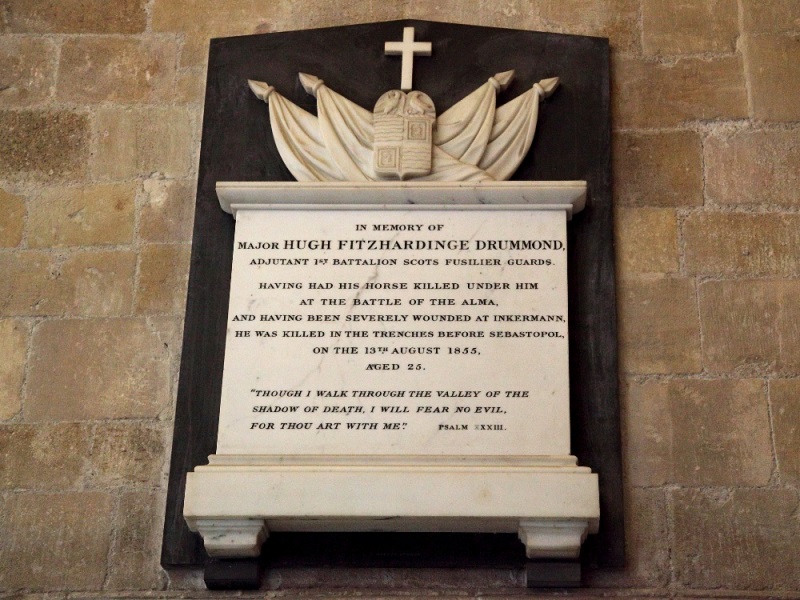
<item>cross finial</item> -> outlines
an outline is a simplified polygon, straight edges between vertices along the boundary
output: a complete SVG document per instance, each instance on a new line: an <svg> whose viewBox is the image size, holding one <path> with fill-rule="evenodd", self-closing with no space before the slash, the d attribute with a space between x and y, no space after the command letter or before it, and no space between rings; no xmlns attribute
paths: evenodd
<svg viewBox="0 0 800 600"><path fill-rule="evenodd" d="M432 44L429 42L414 42L414 27L404 27L403 42L385 42L385 55L402 55L401 76L401 90L406 91L412 90L413 67L414 55L430 56L432 52Z"/></svg>

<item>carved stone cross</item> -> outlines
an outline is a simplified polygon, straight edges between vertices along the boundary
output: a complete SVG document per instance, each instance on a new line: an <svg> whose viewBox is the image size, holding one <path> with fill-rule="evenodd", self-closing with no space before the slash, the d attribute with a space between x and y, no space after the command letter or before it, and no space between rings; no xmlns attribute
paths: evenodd
<svg viewBox="0 0 800 600"><path fill-rule="evenodd" d="M402 55L401 74L401 84L400 89L404 91L412 91L413 65L414 54L418 54L422 56L430 56L432 52L432 44L429 42L414 42L414 27L404 27L403 42L385 42L385 55Z"/></svg>

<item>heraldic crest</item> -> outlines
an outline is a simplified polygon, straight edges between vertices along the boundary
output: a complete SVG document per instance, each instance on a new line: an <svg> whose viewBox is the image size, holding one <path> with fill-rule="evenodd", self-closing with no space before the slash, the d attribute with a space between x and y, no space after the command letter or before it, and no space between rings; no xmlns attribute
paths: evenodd
<svg viewBox="0 0 800 600"><path fill-rule="evenodd" d="M413 42L413 27L405 28L403 42L386 42L386 53L403 54L402 90L391 90L379 97L372 113L327 87L322 79L303 73L298 74L303 88L317 99L318 115L313 115L281 95L267 83L249 80L249 87L257 97L268 104L272 132L282 160L297 181L344 182L395 180L442 181L500 181L510 179L530 148L536 128L540 101L552 94L560 82L557 77L541 80L521 95L500 107L496 105L496 95L507 88L514 78L514 70L495 74L484 84L437 117L434 103L426 93L411 90L413 53L430 54L430 43Z"/></svg>

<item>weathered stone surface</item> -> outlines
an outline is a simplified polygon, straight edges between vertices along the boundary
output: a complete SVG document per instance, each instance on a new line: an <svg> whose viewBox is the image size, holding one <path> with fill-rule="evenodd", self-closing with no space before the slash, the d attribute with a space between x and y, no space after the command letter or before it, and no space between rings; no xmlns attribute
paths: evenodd
<svg viewBox="0 0 800 600"><path fill-rule="evenodd" d="M89 123L86 115L65 111L56 112L36 111L0 111L0 130L3 134L0 138L0 178L12 180L32 176L45 180L56 179L76 179L83 175L88 151L89 131Z"/></svg>
<svg viewBox="0 0 800 600"><path fill-rule="evenodd" d="M319 3L311 10L305 12L302 20L303 28L316 28L374 22L376 11L373 4L365 2L353 2L351 3ZM274 19L261 23L261 29L265 26L275 27ZM289 15L282 11L284 23L289 20Z"/></svg>
<svg viewBox="0 0 800 600"><path fill-rule="evenodd" d="M781 275L790 276L800 274L800 214L757 214L705 212L691 215L685 220L684 231L686 266L689 272L701 275L750 276Z"/></svg>
<svg viewBox="0 0 800 600"><path fill-rule="evenodd" d="M4 36L0 41L0 107L16 107L29 106L46 100L50 94L50 88L54 85L56 46L48 40L37 39L28 37Z"/></svg>
<svg viewBox="0 0 800 600"><path fill-rule="evenodd" d="M627 488L625 494L627 576L632 583L641 586L663 586L669 581L669 556L667 515L665 498L662 490Z"/></svg>
<svg viewBox="0 0 800 600"><path fill-rule="evenodd" d="M669 132L652 134L619 133L613 137L612 160L615 202L624 205L667 206L688 206L703 205L703 193L702 152L700 137L695 132Z"/></svg>
<svg viewBox="0 0 800 600"><path fill-rule="evenodd" d="M83 466L90 449L90 431L87 425L73 423L61 423L57 424L17 424L0 426L0 489L23 489L54 490L74 488L81 484L83 477Z"/></svg>
<svg viewBox="0 0 800 600"><path fill-rule="evenodd" d="M762 203L786 206L800 206L800 130L782 131L742 131L729 137L712 136L707 139L705 146L705 165L707 194L717 204L751 204Z"/></svg>
<svg viewBox="0 0 800 600"><path fill-rule="evenodd" d="M175 357L179 357L183 338L183 313L175 316L156 316L148 317L147 321L155 332L161 342L166 348L170 350Z"/></svg>
<svg viewBox="0 0 800 600"><path fill-rule="evenodd" d="M23 381L29 336L28 326L24 322L14 319L1 319L0 324L0 354L3 358L0 362L0 420L7 420L16 415L21 409L21 390Z"/></svg>
<svg viewBox="0 0 800 600"><path fill-rule="evenodd" d="M170 97L174 89L175 75L176 49L174 41L158 39L130 39L114 37L81 37L65 41L61 51L57 95L60 100L71 102L101 102L106 101L126 103L149 102Z"/></svg>
<svg viewBox="0 0 800 600"><path fill-rule="evenodd" d="M11 194L0 188L0 213L3 217L0 221L0 247L4 247L9 248L18 246L22 240L26 210L24 199L19 196Z"/></svg>
<svg viewBox="0 0 800 600"><path fill-rule="evenodd" d="M180 57L182 66L190 66L204 63L208 53L208 42L210 38L276 31L287 29L326 26L334 23L318 24L298 23L298 19L311 22L322 7L301 11L302 15L298 14L295 6L288 0L274 0L266 3L261 0L226 0L224 11L219 10L219 4L214 0L188 0L180 2L169 0L156 0L153 7L152 20L153 31L177 32L187 36ZM332 9L338 9L337 13L341 20L341 12L356 4L365 5L367 3L353 3L345 5L338 3L330 5ZM342 24L346 19L335 24Z"/></svg>
<svg viewBox="0 0 800 600"><path fill-rule="evenodd" d="M608 37L613 50L623 52L636 52L639 46L639 34L638 30L639 14L638 2L630 0L540 0L534 4L539 9L541 23L545 29L574 34ZM516 22L509 22L508 27L520 27Z"/></svg>
<svg viewBox="0 0 800 600"><path fill-rule="evenodd" d="M47 252L25 251L14 254L0 254L0 312L7 315L30 316L62 315L105 316L126 313L130 310L133 278L135 267L135 254L131 252L76 252L70 254L62 261Z"/></svg>
<svg viewBox="0 0 800 600"><path fill-rule="evenodd" d="M57 269L50 255L40 252L25 251L14 254L0 254L0 313L7 315L43 315L63 313L66 309L65 294L59 292L62 283L57 280Z"/></svg>
<svg viewBox="0 0 800 600"><path fill-rule="evenodd" d="M151 242L161 242L170 243L191 241L193 224L195 183L191 181L169 181L158 179L152 179L144 182L144 197L140 213L140 225L139 232L142 239Z"/></svg>
<svg viewBox="0 0 800 600"><path fill-rule="evenodd" d="M185 177L191 174L196 163L195 154L197 149L193 140L195 125L194 114L187 108L171 108L133 109L102 109L97 111L96 124L96 141L90 164L91 172L95 177L105 180L131 179L141 174L149 176L158 173L169 178Z"/></svg>
<svg viewBox="0 0 800 600"><path fill-rule="evenodd" d="M174 398L178 379L183 338L183 312L170 316L152 316L147 318L147 322L155 332L163 346L170 356L171 393L169 398ZM168 406L166 413L162 417L171 418L172 414Z"/></svg>
<svg viewBox="0 0 800 600"><path fill-rule="evenodd" d="M133 295L133 283L136 265L136 257L134 252L122 251L105 251L101 252L79 252L71 255L63 264L60 276L67 294L71 294L73 300L68 306L67 314L75 316L93 316L97 317L126 315L130 313Z"/></svg>
<svg viewBox="0 0 800 600"><path fill-rule="evenodd" d="M740 118L747 117L747 100L741 59L736 56L709 59L682 58L673 63L665 64L632 58L618 58L613 61L612 99L613 109L612 123L621 128L654 127L665 127L677 125L686 121Z"/></svg>
<svg viewBox="0 0 800 600"><path fill-rule="evenodd" d="M800 304L797 300L800 296L800 280L755 280L707 281L699 287L700 311L703 333L704 364L711 372L772 373L800 374Z"/></svg>
<svg viewBox="0 0 800 600"><path fill-rule="evenodd" d="M625 430L628 483L637 486L659 486L667 484L733 486L758 486L768 484L773 468L769 418L765 386L761 380L676 380L665 382L628 383L625 399Z"/></svg>
<svg viewBox="0 0 800 600"><path fill-rule="evenodd" d="M800 481L800 435L800 380L796 379L770 380L770 398L772 409L775 443L779 473L783 482L797 485Z"/></svg>
<svg viewBox="0 0 800 600"><path fill-rule="evenodd" d="M22 493L8 494L2 502L0 525L0 565L0 588L7 590L20 589L35 591L76 590L99 590L102 586L106 570L106 560L110 544L113 502L108 494L101 492L70 492L59 494Z"/></svg>
<svg viewBox="0 0 800 600"><path fill-rule="evenodd" d="M164 432L161 426L137 423L112 423L99 425L95 429L91 460L91 478L93 483L100 486L146 484L152 487L159 486L165 447Z"/></svg>
<svg viewBox="0 0 800 600"><path fill-rule="evenodd" d="M138 172L146 174L160 173L169 178L178 178L192 175L197 163L196 159L199 143L195 143L193 135L197 125L194 112L187 108L162 108L145 111L137 127L136 144Z"/></svg>
<svg viewBox="0 0 800 600"><path fill-rule="evenodd" d="M476 594L475 590L492 590L485 593L506 600L525 593L524 569L467 568L463 569L411 567L398 568L366 567L354 569L338 568L284 568L274 567L265 573L265 587L270 590L308 590L310 597L319 596L318 590L331 590L333 594L367 597L371 600L393 600L399 597L418 600L431 596L457 598ZM570 596L570 600L591 600L591 596ZM532 594L528 597L538 597Z"/></svg>
<svg viewBox="0 0 800 600"><path fill-rule="evenodd" d="M618 291L618 307L620 318L620 359L622 372L642 374L657 373L693 373L701 370L700 331L696 305L694 280L684 278L642 278L621 279Z"/></svg>
<svg viewBox="0 0 800 600"><path fill-rule="evenodd" d="M623 571L604 569L586 569L584 585L593 588L662 588L669 582L669 555L667 511L664 490L627 487L624 492L625 513L626 565Z"/></svg>
<svg viewBox="0 0 800 600"><path fill-rule="evenodd" d="M0 0L0 21L6 31L15 32L62 33L137 33L143 31L146 23L145 0L115 0L113 10L109 10L106 0Z"/></svg>
<svg viewBox="0 0 800 600"><path fill-rule="evenodd" d="M730 0L699 0L691 2L664 2L660 0L642 0L642 42L644 54L654 56L689 54L708 52L724 53L735 51L738 34L738 11L737 2Z"/></svg>
<svg viewBox="0 0 800 600"><path fill-rule="evenodd" d="M777 33L781 32L800 31L800 5L794 0L761 0L757 2L745 2L741 4L743 16L743 30L747 33Z"/></svg>
<svg viewBox="0 0 800 600"><path fill-rule="evenodd" d="M139 283L136 296L135 307L137 313L151 314L168 313L180 314L183 310L185 305L186 284L188 277L190 250L189 246L181 245L148 245L142 250L139 271Z"/></svg>
<svg viewBox="0 0 800 600"><path fill-rule="evenodd" d="M28 246L33 247L85 246L104 244L122 244L131 242L133 237L136 184L103 185L45 189L41 194L32 198L29 204L28 229Z"/></svg>
<svg viewBox="0 0 800 600"><path fill-rule="evenodd" d="M404 18L462 23L476 23L475 16L471 15L466 4L461 0L440 0L436 2L430 2L426 0L396 0L373 5L375 21L400 19ZM531 2L523 1L510 6L499 3L487 5L485 10L478 16L481 25L488 25L486 14L490 12L495 13L499 12L506 18L510 20L517 19L520 28L527 28L535 23L535 12L528 7Z"/></svg>
<svg viewBox="0 0 800 600"><path fill-rule="evenodd" d="M143 118L136 110L113 109L101 109L95 110L95 134L94 145L90 160L90 172L94 178L99 179L121 180L134 178L138 175L137 164L137 125Z"/></svg>
<svg viewBox="0 0 800 600"><path fill-rule="evenodd" d="M757 119L768 121L791 121L800 120L800 103L796 102L800 94L800 71L796 68L800 61L800 38L796 36L774 35L745 36L744 53L752 100L753 116Z"/></svg>
<svg viewBox="0 0 800 600"><path fill-rule="evenodd" d="M176 103L202 103L205 97L206 75L205 70L196 66L195 68L183 69L176 74L176 84L174 94Z"/></svg>
<svg viewBox="0 0 800 600"><path fill-rule="evenodd" d="M675 545L673 554L676 581L682 586L704 589L718 588L740 590L797 590L797 574L800 570L800 553L794 551L800 531L797 518L798 496L796 491L781 489L742 489L732 491L672 490Z"/></svg>
<svg viewBox="0 0 800 600"><path fill-rule="evenodd" d="M164 348L158 337L142 319L95 319L91 320L61 320L41 323L34 332L32 343L32 354L24 413L26 419L34 421L156 417L169 400L168 350Z"/></svg>
<svg viewBox="0 0 800 600"><path fill-rule="evenodd" d="M675 210L658 208L624 208L615 210L615 237L617 257L617 276L623 278L636 274L653 273L669 273L677 271L679 266L678 251L677 218Z"/></svg>
<svg viewBox="0 0 800 600"><path fill-rule="evenodd" d="M108 589L128 590L147 589L157 589L162 587L162 572L159 562L159 553L152 549L159 547L163 508L166 502L161 496L152 492L125 492L120 498L116 530L109 561L109 572L106 585Z"/></svg>

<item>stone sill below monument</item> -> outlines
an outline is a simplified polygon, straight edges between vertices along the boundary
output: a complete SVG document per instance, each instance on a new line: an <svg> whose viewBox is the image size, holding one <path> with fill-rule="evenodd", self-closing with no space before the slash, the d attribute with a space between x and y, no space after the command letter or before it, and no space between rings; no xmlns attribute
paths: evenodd
<svg viewBox="0 0 800 600"><path fill-rule="evenodd" d="M598 477L587 468L575 466L575 457L543 457L509 462L495 457L466 462L458 457L399 461L394 457L342 457L299 460L295 457L211 456L211 465L198 467L188 474L184 514L191 530L202 534L208 554L219 557L256 556L269 531L320 532L457 532L518 533L526 547L528 558L576 558L587 533L596 533L599 521Z"/></svg>
<svg viewBox="0 0 800 600"><path fill-rule="evenodd" d="M530 558L577 558L585 534L597 531L599 515L598 478L570 456L567 312L566 219L585 205L586 182L556 182L303 184L271 183L218 183L219 204L237 219L217 453L187 476L184 515L191 529L202 534L209 555L223 557L256 556L269 531L433 531L518 532Z"/></svg>

